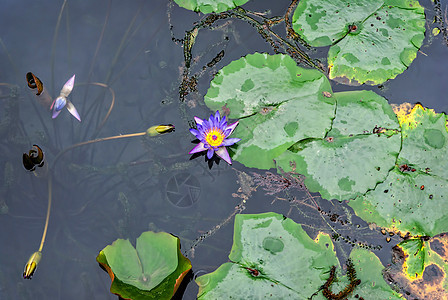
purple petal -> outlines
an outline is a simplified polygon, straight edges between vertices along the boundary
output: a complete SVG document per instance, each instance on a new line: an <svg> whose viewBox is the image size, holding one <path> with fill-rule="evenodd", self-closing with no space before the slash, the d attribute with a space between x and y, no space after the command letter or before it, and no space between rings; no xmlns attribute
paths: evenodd
<svg viewBox="0 0 448 300"><path fill-rule="evenodd" d="M57 98L55 99L54 99L50 107L50 110L54 108L53 107L55 103Z"/></svg>
<svg viewBox="0 0 448 300"><path fill-rule="evenodd" d="M191 154L192 154L200 152L207 150L204 146L204 143L200 142L202 143L200 143L194 148L188 153Z"/></svg>
<svg viewBox="0 0 448 300"><path fill-rule="evenodd" d="M201 133L197 130L192 128L188 130L199 139L200 139L201 135Z"/></svg>
<svg viewBox="0 0 448 300"><path fill-rule="evenodd" d="M226 129L227 125L227 123L226 116L224 116L221 121L219 125L220 128L225 129Z"/></svg>
<svg viewBox="0 0 448 300"><path fill-rule="evenodd" d="M61 111L67 103L67 99L65 97L61 97L61 96L57 98L56 97L54 104L54 110L59 111Z"/></svg>
<svg viewBox="0 0 448 300"><path fill-rule="evenodd" d="M230 129L230 132L227 134L225 135L227 136L231 135L238 124L240 122L238 121L232 124L227 126L226 131Z"/></svg>
<svg viewBox="0 0 448 300"><path fill-rule="evenodd" d="M213 148L209 148L207 152L207 158L210 159L213 157L214 152Z"/></svg>
<svg viewBox="0 0 448 300"><path fill-rule="evenodd" d="M224 147L220 147L216 152L216 154L229 164L232 164L230 157L226 148Z"/></svg>
<svg viewBox="0 0 448 300"><path fill-rule="evenodd" d="M209 130L211 128L210 124L208 120L204 120L202 124L202 130L205 131Z"/></svg>
<svg viewBox="0 0 448 300"><path fill-rule="evenodd" d="M66 82L61 90L60 95L64 97L68 97L68 96L71 92L73 90L75 78L75 75L74 75Z"/></svg>
<svg viewBox="0 0 448 300"><path fill-rule="evenodd" d="M74 116L80 123L81 121L81 119L78 112L77 111L75 107L71 102L67 100L67 102L66 107L72 116Z"/></svg>
<svg viewBox="0 0 448 300"><path fill-rule="evenodd" d="M230 146L240 141L242 139L236 138L228 138L230 139L225 139L222 143L223 146Z"/></svg>
<svg viewBox="0 0 448 300"><path fill-rule="evenodd" d="M220 123L220 117L221 119L220 115L219 110L217 110L215 116L215 124L217 127Z"/></svg>
<svg viewBox="0 0 448 300"><path fill-rule="evenodd" d="M53 119L57 117L60 113L62 111L58 110L60 111L54 109L53 112L52 117Z"/></svg>
<svg viewBox="0 0 448 300"><path fill-rule="evenodd" d="M214 123L214 117L212 113L210 117L208 120L209 125L212 127L213 127Z"/></svg>
<svg viewBox="0 0 448 300"><path fill-rule="evenodd" d="M203 121L203 120L195 116L194 119L197 125L202 125Z"/></svg>

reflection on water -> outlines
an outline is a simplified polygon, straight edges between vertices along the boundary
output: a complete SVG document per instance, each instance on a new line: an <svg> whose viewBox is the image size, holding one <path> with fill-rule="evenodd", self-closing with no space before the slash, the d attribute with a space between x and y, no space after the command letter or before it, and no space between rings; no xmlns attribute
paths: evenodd
<svg viewBox="0 0 448 300"><path fill-rule="evenodd" d="M369 230L366 224L349 213L347 208L316 200L325 213L319 212L311 202L298 201L308 196L302 190L266 195L262 189L256 191L249 171L236 162L232 167L221 161L210 169L203 155L191 161L189 151L194 145L188 129L195 115L207 117L210 112L203 104L202 97L214 72L232 60L255 51L273 52L251 27L236 20L224 22L213 30L201 32L193 49L192 70L200 72L195 93L192 89L183 104L179 105L179 87L184 59L182 45L172 40L165 1L42 1L32 4L21 1L3 1L0 16L0 141L1 152L0 165L0 299L116 299L109 291L110 279L94 260L100 250L118 238L129 238L132 242L145 230L170 232L181 238L182 250L192 260L193 271L199 275L213 270L228 259L233 233L232 214L241 211L252 213L275 211L289 216L297 222L306 224L311 235L334 226L342 238L361 232L367 245L384 247L375 253L387 261L390 249L382 236ZM445 63L440 62L448 48L442 44L439 37L422 49L428 56L419 56L407 72L386 84L384 90L373 89L389 98L390 102L418 101L439 111L447 109L447 102L443 100L440 82L446 80ZM42 259L32 280L22 280L23 266L32 252L37 250L44 225L48 194L47 178L35 176L23 168L21 155L38 144L45 153L45 161L53 175L53 206ZM76 74L75 88L69 96L82 118L81 124L66 112L52 120L49 107L40 106L35 90L28 89L26 78L28 72L36 73L53 100L68 77ZM157 124L174 124L177 131L154 137L138 137L99 142L68 149L71 145L98 138L142 132ZM174 36L180 39L201 16L174 6L170 14ZM247 8L262 11L273 5L270 0L247 3ZM224 48L226 52L221 61L204 72L201 67L213 60ZM277 2L271 13L280 15L290 2L285 0ZM337 246L340 255L347 255L353 237ZM198 288L192 282L186 289L185 299L194 299ZM437 83L438 88L424 89L420 88ZM335 90L348 89L340 85L334 85ZM229 224L216 228L227 220Z"/></svg>

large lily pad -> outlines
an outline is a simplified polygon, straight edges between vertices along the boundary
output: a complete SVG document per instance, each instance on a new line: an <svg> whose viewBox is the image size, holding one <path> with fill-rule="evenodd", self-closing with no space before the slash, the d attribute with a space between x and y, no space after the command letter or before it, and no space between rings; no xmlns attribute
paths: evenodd
<svg viewBox="0 0 448 300"><path fill-rule="evenodd" d="M308 138L323 138L330 127L334 114L335 104L328 79L320 72L299 67L293 59L285 55L272 55L256 53L232 62L220 70L213 80L205 98L206 105L213 110L222 109L226 111L230 110L229 118L239 118L240 122L233 136L243 139L237 144L232 158L249 167L268 169L274 167L274 159L297 141Z"/></svg>
<svg viewBox="0 0 448 300"><path fill-rule="evenodd" d="M402 148L395 167L389 174L386 180L373 190L349 203L358 216L369 222L375 223L392 231L397 230L420 236L432 236L448 231L448 216L446 212L448 208L448 163L446 159L448 155L448 135L446 127L447 116L443 114L437 114L432 110L424 108L420 105L416 105L408 116L400 118L402 129Z"/></svg>
<svg viewBox="0 0 448 300"><path fill-rule="evenodd" d="M350 283L347 276L340 276L341 270L335 254L333 244L330 237L321 233L314 241L308 236L301 226L279 214L273 213L265 213L256 215L236 215L235 223L234 243L229 257L232 262L223 264L215 272L196 278L199 288L198 299L246 299L250 298L257 299L274 297L280 299L308 299L314 294L313 299L325 299L320 288L330 276L330 271L335 265L337 277L331 288L333 293L337 293ZM351 257L361 283L355 287L355 291L347 298L356 299L354 294L362 295L366 299L400 299L399 295L390 289L381 277L381 271L383 267L376 256L367 250L357 249L352 252Z"/></svg>
<svg viewBox="0 0 448 300"><path fill-rule="evenodd" d="M189 260L182 255L180 251L180 242L178 238L164 232L156 233L149 231L141 234L136 243L135 249L129 241L130 240L118 239L111 245L109 245L102 250L97 257L97 261L103 266L111 277L112 283L110 289L112 293L116 294L125 299L170 299L176 291L184 277L191 268L191 264Z"/></svg>
<svg viewBox="0 0 448 300"><path fill-rule="evenodd" d="M178 5L189 10L195 11L199 11L203 13L208 13L215 12L219 13L236 7L244 4L250 0L174 0Z"/></svg>
<svg viewBox="0 0 448 300"><path fill-rule="evenodd" d="M380 182L384 181L390 169L394 167L398 153L400 149L401 139L398 120L392 109L385 99L371 91L354 91L350 92L335 93L334 96L337 100L336 116L331 130L325 138L300 141L276 159L277 166L284 171L293 171L305 175L305 183L310 192L319 192L323 198L330 199L347 200L363 194L372 189Z"/></svg>
<svg viewBox="0 0 448 300"><path fill-rule="evenodd" d="M347 299L360 299L361 296L365 299L376 299L380 300L385 299L404 299L400 294L392 290L388 283L384 281L382 273L384 267L378 257L372 252L362 248L354 248L350 254L350 258L353 262L357 277L361 280L361 284L357 288L355 293ZM352 297L358 293L359 297Z"/></svg>
<svg viewBox="0 0 448 300"><path fill-rule="evenodd" d="M394 78L408 67L415 58L424 38L425 26L425 19L424 10L416 0L335 0L331 1L323 0L301 0L298 5L293 17L293 29L306 41L311 45L318 47L331 45L328 56L329 77L343 83L356 85L365 83L373 85L382 83L389 79Z"/></svg>

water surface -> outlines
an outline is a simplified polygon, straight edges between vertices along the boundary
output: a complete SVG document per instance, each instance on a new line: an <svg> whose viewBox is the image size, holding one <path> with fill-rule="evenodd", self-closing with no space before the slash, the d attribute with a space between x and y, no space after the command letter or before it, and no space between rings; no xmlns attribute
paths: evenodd
<svg viewBox="0 0 448 300"><path fill-rule="evenodd" d="M180 104L178 91L184 62L182 45L171 40L170 24L175 37L180 39L202 16L173 5L168 22L167 1L32 1L3 1L0 13L0 82L12 84L13 88L0 86L1 150L0 166L2 214L0 220L0 299L116 299L109 291L110 279L94 260L98 252L117 238L128 238L132 241L146 230L171 232L181 239L182 249L192 261L194 274L201 275L212 271L226 261L232 243L233 219L190 252L194 240L225 220L234 212L241 199L234 195L241 186L241 173L264 172L248 169L236 162L231 167L221 161L210 168L203 156L191 160L188 152L194 145L188 129L195 115L205 118L210 112L204 105L202 100L214 72L231 61L254 51L274 53L270 47L249 24L234 20L212 31L202 30L193 49L194 65L191 72L198 71L224 48L224 59L199 79L198 92L189 94L184 103ZM439 112L448 110L446 95L448 49L441 35L430 39L428 33L421 51L408 70L382 87L367 87L386 97L391 103L418 102ZM280 212L303 224L312 236L319 230L331 232L324 219L346 236L363 240L374 249L381 244L382 250L374 250L386 265L390 260L390 248L394 242L387 244L378 232L370 231L364 222L354 217L352 225L343 226L293 200L306 198L306 193L296 190L275 195L268 195L260 188L251 194L245 205L245 213ZM22 279L23 267L30 254L37 250L44 225L48 194L47 181L28 172L22 167L22 153L28 151L34 143L44 148L47 163L54 172L52 212L42 260L32 281ZM43 82L49 94L54 98L66 80L75 73L77 85L70 97L84 120L80 124L64 109L57 119L51 119L49 111L37 103L33 92L26 87L25 74L33 71ZM175 123L176 132L153 138L137 138L108 141L77 148L66 153L53 165L57 153L71 145L90 139L144 131L151 125ZM266 1L249 1L245 8L259 11L271 10L272 15L283 14L290 1ZM87 84L93 82L105 84L115 92L115 104L104 126L98 129L110 106L112 95L109 89ZM194 299L198 287L191 281L185 292L184 299ZM351 244L341 241L336 248L342 258L350 252ZM433 11L431 1L421 1L427 9L428 29L432 26ZM326 201L319 201L322 207L344 216L344 211ZM332 82L335 91L356 89ZM322 56L322 52L316 52L313 56Z"/></svg>

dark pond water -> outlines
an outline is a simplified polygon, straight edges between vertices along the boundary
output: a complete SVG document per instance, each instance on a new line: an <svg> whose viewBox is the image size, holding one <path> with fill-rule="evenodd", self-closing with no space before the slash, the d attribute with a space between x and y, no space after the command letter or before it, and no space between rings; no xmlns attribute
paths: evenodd
<svg viewBox="0 0 448 300"><path fill-rule="evenodd" d="M297 201L308 197L304 191L296 190L268 195L260 188L249 195L246 190L248 175L261 171L248 169L236 162L230 167L222 161L210 168L203 156L190 160L193 137L188 130L194 116L207 117L210 112L204 105L202 99L213 73L231 61L254 51L274 53L270 47L251 26L241 21L222 22L213 30L202 30L193 49L194 65L191 72L197 72L225 48L225 56L217 65L207 70L198 81L198 92L187 95L184 103L180 102L178 93L184 60L181 44L172 41L169 18L176 38L181 39L202 16L173 5L168 11L167 1L158 0L134 1L43 1L3 0L0 10L0 82L11 85L0 85L0 179L0 299L116 299L109 291L110 278L94 261L98 252L117 238L128 238L132 241L146 230L171 232L181 239L182 250L192 260L194 277L212 271L227 260L232 243L233 219L191 250L195 240L232 216L246 195L245 213L277 212L288 216L305 227L311 236L320 230L333 234L331 227L344 236L364 242L387 264L391 256L390 249L399 239L386 243L380 232L369 230L366 223L353 216L351 224L343 225ZM448 49L441 34L434 38L427 34L420 54L405 73L386 83L383 88L369 87L387 98L391 103L418 102L439 112L447 111ZM22 165L22 153L26 152L36 143L45 151L46 163L54 173L52 211L42 260L32 281L22 279L23 267L30 254L38 249L45 220L48 193L46 180L26 171ZM45 107L39 105L33 93L26 85L25 74L31 71L41 79L47 92L54 98L68 78L76 73L76 86L70 97L83 119L80 124L65 109L54 121ZM76 148L55 159L58 153L71 145L91 139L145 131L151 125L175 123L176 132L153 138L139 137L102 142ZM257 11L271 10L272 15L282 15L290 1L254 1L248 2L245 8ZM351 218L351 209L317 199L323 209L339 215L343 221ZM420 1L427 8L428 32L432 30L434 13L432 1ZM350 243L342 241L336 244L339 257L346 258L351 248ZM185 289L184 299L194 299L198 290L193 280ZM332 82L335 91L356 89ZM115 97L113 108L103 127L103 122L111 105L112 91ZM92 82L106 84L110 89L97 85ZM318 57L325 52L317 52L312 55Z"/></svg>

